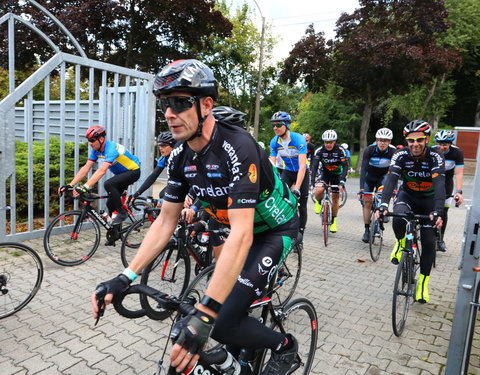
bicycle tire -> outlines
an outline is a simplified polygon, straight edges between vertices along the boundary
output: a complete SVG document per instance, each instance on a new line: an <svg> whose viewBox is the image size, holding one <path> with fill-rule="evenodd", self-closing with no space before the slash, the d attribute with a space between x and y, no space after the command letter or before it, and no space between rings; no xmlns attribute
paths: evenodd
<svg viewBox="0 0 480 375"><path fill-rule="evenodd" d="M178 246L173 243L169 243L154 261L153 261L143 270L141 278L141 283L161 291L169 295L180 297L184 292L188 285L191 269L189 255L182 251L179 252ZM170 316L172 312L158 307L156 302L149 297L144 295L140 295L140 302L148 317L154 320L163 320Z"/></svg>
<svg viewBox="0 0 480 375"><path fill-rule="evenodd" d="M286 304L291 299L294 294L300 278L302 263L301 247L297 244L292 249L284 261L279 267L276 273L275 280L275 284L272 291L272 303L274 308L278 308Z"/></svg>
<svg viewBox="0 0 480 375"><path fill-rule="evenodd" d="M344 206L346 202L348 197L348 193L346 189L346 186L344 186L343 189L343 191L340 191L339 204L339 208L340 208Z"/></svg>
<svg viewBox="0 0 480 375"><path fill-rule="evenodd" d="M379 259L383 244L383 231L381 230L379 221L375 219L375 215L373 211L372 212L370 223L369 236L369 249L371 258L375 263Z"/></svg>
<svg viewBox="0 0 480 375"><path fill-rule="evenodd" d="M130 225L130 226L123 237L120 251L121 259L123 266L127 267L133 259L143 239L150 228L152 222L147 218L143 218Z"/></svg>
<svg viewBox="0 0 480 375"><path fill-rule="evenodd" d="M330 221L331 219L329 202L326 200L323 201L322 208L323 212L322 213L323 228L324 240L324 245L328 247L328 239L330 228Z"/></svg>
<svg viewBox="0 0 480 375"><path fill-rule="evenodd" d="M55 217L50 223L45 231L44 240L44 248L47 255L53 262L63 266L75 266L83 263L92 257L98 248L101 237L100 227L98 222L88 211L83 221L79 226L76 234L73 235L71 223L76 223L82 213L80 210L73 210L61 214ZM84 224L92 225L92 228L84 228ZM67 221L67 225L63 224Z"/></svg>
<svg viewBox="0 0 480 375"><path fill-rule="evenodd" d="M411 298L413 297L413 289L415 284L412 279L413 275L411 274L412 260L410 256L403 250L401 259L398 265L394 285L392 304L392 326L394 334L398 337L401 335L404 329L408 313Z"/></svg>
<svg viewBox="0 0 480 375"><path fill-rule="evenodd" d="M31 301L38 291L42 283L44 271L42 262L38 254L31 248L23 244L7 242L0 244L0 319L10 316L22 309Z"/></svg>
<svg viewBox="0 0 480 375"><path fill-rule="evenodd" d="M316 311L312 303L307 298L299 298L290 302L283 308L276 311L277 318L280 322L280 326L275 322L271 324L271 328L282 333L289 333L293 335L298 342L298 354L294 366L298 366L296 369L292 368L289 373L292 373L305 375L309 374L312 367L317 347L318 333L318 323ZM270 350L263 350L256 360L254 366L254 373L258 374L262 373L266 365L266 359Z"/></svg>

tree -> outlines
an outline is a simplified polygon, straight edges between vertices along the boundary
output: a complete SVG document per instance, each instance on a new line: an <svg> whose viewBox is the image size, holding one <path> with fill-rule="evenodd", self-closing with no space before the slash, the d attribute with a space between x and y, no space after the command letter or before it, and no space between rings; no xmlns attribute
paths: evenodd
<svg viewBox="0 0 480 375"><path fill-rule="evenodd" d="M392 94L404 94L414 85L420 85L452 70L458 60L456 51L437 44L436 39L438 34L446 31L448 27L446 20L447 13L442 0L394 0L390 1L372 0L360 0L361 7L351 15L343 14L337 22L337 33L334 45L335 73L335 81L344 88L345 95L354 98L360 98L365 102L364 106L360 131L360 159L367 144L367 133L374 103Z"/></svg>

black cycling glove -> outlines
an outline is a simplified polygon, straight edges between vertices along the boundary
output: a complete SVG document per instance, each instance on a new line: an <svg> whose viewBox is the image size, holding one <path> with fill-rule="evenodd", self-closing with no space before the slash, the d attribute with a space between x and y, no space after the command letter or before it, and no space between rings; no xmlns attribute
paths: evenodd
<svg viewBox="0 0 480 375"><path fill-rule="evenodd" d="M189 351L189 353L193 355L202 350L211 332L215 320L210 316L194 308L188 315L179 321L173 326L170 338L185 349Z"/></svg>
<svg viewBox="0 0 480 375"><path fill-rule="evenodd" d="M296 188L294 188L293 187L292 192L296 197L296 198L300 198L301 194L300 190Z"/></svg>
<svg viewBox="0 0 480 375"><path fill-rule="evenodd" d="M69 184L65 184L67 185L63 185L60 189L60 195L62 195L65 191L73 188L73 186Z"/></svg>
<svg viewBox="0 0 480 375"><path fill-rule="evenodd" d="M114 297L128 289L132 281L124 274L120 274L113 279L101 283L95 288L98 290L103 288L106 290L105 295L110 293L114 295Z"/></svg>

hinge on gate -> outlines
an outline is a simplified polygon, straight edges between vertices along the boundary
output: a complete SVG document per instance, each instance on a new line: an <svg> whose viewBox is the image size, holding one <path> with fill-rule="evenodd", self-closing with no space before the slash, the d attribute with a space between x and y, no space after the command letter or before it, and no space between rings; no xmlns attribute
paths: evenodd
<svg viewBox="0 0 480 375"><path fill-rule="evenodd" d="M472 240L470 244L470 250L469 248L470 255L475 256L473 257L478 258L478 254L474 254L475 249L476 241L478 234L479 224L477 221L474 225L473 234L475 236Z"/></svg>

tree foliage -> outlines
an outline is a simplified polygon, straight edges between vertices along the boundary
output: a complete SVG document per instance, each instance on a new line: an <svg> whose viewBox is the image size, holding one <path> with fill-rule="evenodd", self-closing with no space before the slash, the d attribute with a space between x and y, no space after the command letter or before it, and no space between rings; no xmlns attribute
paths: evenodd
<svg viewBox="0 0 480 375"><path fill-rule="evenodd" d="M229 37L233 25L214 6L214 2L206 0L128 0L119 2L114 0L50 0L41 4L56 17L71 33L76 38L88 57L127 67L146 71L155 72L162 66L174 59L196 56L198 52L209 48L211 35ZM3 0L0 4L0 14L11 12L15 14L23 14L35 25L52 39L63 51L74 52L74 47L71 42L45 14L27 2L22 7L17 0ZM16 32L16 68L22 70L38 61L45 62L54 52L29 29L22 27ZM0 29L1 39L1 50L6 51L6 43L7 27L4 23ZM6 67L9 55L5 53L0 55L0 66Z"/></svg>

